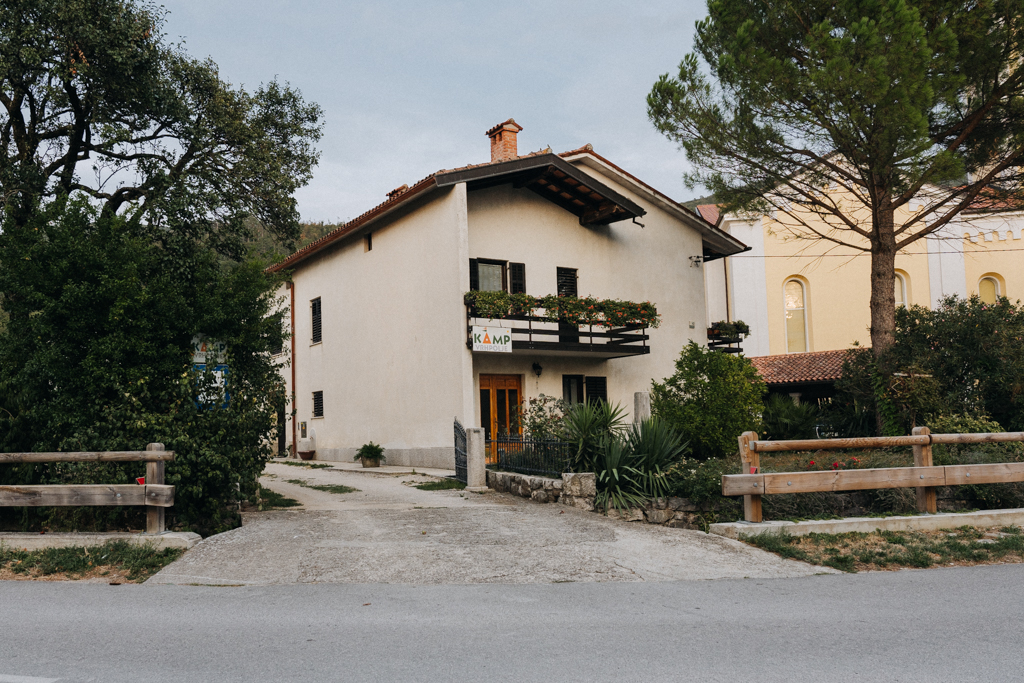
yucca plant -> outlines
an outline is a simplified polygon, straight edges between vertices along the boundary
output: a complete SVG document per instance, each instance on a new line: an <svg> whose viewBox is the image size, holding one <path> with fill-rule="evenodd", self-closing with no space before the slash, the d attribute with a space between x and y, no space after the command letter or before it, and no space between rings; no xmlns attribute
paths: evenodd
<svg viewBox="0 0 1024 683"><path fill-rule="evenodd" d="M602 441L617 436L623 426L623 410L620 406L602 402L574 404L566 412L563 422L564 440L572 443L576 446L568 464L570 471L578 472L595 471L594 462L598 452L602 450Z"/></svg>

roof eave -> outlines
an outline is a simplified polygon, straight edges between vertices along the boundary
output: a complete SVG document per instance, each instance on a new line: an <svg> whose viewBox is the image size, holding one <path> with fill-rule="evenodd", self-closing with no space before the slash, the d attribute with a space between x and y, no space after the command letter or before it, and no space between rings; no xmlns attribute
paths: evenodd
<svg viewBox="0 0 1024 683"><path fill-rule="evenodd" d="M579 161L606 176L634 187L665 211L678 218L701 234L705 249L705 260L712 260L744 252L751 248L719 228L712 225L679 203L614 164L592 150L584 148L580 150L567 153L563 158L567 161ZM709 246L715 255L709 258L707 253Z"/></svg>

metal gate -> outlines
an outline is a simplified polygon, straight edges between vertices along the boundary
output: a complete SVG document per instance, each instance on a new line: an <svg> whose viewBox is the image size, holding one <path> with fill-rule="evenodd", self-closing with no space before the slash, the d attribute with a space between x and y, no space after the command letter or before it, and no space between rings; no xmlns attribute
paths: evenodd
<svg viewBox="0 0 1024 683"><path fill-rule="evenodd" d="M456 479L464 483L468 483L467 464L467 442L466 431L457 418L454 418L454 442Z"/></svg>

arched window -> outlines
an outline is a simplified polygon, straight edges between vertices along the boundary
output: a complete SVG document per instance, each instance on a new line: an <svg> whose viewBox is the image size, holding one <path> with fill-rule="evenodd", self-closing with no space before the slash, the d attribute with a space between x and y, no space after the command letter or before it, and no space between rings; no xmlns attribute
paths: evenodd
<svg viewBox="0 0 1024 683"><path fill-rule="evenodd" d="M788 353L807 352L806 294L804 285L800 280L790 279L785 282L784 291L787 349Z"/></svg>
<svg viewBox="0 0 1024 683"><path fill-rule="evenodd" d="M901 273L896 273L895 276L894 285L895 303L896 307L907 305L907 290L905 277Z"/></svg>
<svg viewBox="0 0 1024 683"><path fill-rule="evenodd" d="M983 277L979 282L979 294L982 302L986 304L995 304L1001 294L999 281L993 277Z"/></svg>

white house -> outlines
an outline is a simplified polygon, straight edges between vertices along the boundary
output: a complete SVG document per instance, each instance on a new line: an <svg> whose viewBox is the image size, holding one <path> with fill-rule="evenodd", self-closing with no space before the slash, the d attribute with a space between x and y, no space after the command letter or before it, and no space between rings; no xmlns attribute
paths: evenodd
<svg viewBox="0 0 1024 683"><path fill-rule="evenodd" d="M315 438L316 459L349 460L359 446L372 440L385 446L388 464L453 467L453 419L497 433L512 427L516 408L525 400L543 393L575 400L609 400L630 411L634 392L648 390L652 380L669 376L686 341L706 342L705 283L701 262L738 253L744 245L593 151L590 145L557 155L549 150L518 156L516 135L523 129L510 119L486 132L491 140L491 162L439 172L388 193L386 201L273 267L291 272L291 365L283 371L295 400L296 415L288 431L289 450L304 438ZM663 320L658 328L594 328L525 319L479 320L464 301L471 289L584 296L654 303ZM502 352L473 350L473 325L510 332L511 342Z"/></svg>

